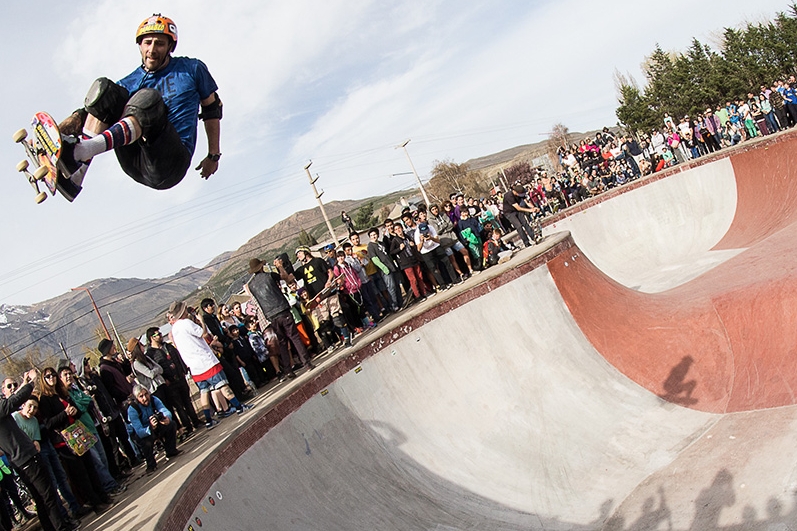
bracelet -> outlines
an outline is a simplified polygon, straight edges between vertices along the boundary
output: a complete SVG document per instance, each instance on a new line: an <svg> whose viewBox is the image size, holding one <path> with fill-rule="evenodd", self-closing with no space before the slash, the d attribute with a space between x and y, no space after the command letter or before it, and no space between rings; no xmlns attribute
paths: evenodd
<svg viewBox="0 0 797 531"><path fill-rule="evenodd" d="M214 154L208 153L207 158L212 161L217 162L220 160L222 154L220 153Z"/></svg>

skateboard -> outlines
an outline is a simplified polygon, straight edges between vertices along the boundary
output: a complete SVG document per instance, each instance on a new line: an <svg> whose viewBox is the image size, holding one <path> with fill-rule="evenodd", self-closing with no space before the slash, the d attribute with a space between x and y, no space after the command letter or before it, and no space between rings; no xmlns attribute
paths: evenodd
<svg viewBox="0 0 797 531"><path fill-rule="evenodd" d="M339 289L338 282L339 280L343 279L344 275L342 274L333 278L333 282L331 286L324 288L311 299L306 303L306 307L311 310L318 306L321 302L323 300L330 296L334 292L335 292Z"/></svg>
<svg viewBox="0 0 797 531"><path fill-rule="evenodd" d="M43 182L50 194L54 196L57 190L71 203L82 188L62 176L62 168L63 164L60 160L62 149L62 138L57 125L54 120L47 112L37 112L31 121L32 138L28 138L28 132L25 128L18 130L13 136L13 141L23 146L27 159L18 163L16 169L25 176L36 192L35 200L37 204L42 203L47 197L46 191L41 191L39 184ZM33 172L29 171L32 164Z"/></svg>

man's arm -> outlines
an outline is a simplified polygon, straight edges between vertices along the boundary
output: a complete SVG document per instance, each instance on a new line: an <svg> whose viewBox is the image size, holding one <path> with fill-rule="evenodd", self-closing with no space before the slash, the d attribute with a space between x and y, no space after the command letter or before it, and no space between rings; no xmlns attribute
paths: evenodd
<svg viewBox="0 0 797 531"><path fill-rule="evenodd" d="M279 272L279 276L288 283L294 282L298 281L294 274L288 273L284 266L283 261L279 257L274 260L273 264L277 268Z"/></svg>
<svg viewBox="0 0 797 531"><path fill-rule="evenodd" d="M204 126L208 143L208 155L220 155L220 118L204 118ZM214 160L210 157L206 156L195 169L200 171L201 178L207 179L217 171L219 163L218 159ZM216 92L215 92L200 102L202 107L214 106L218 100L218 106L221 107L221 103Z"/></svg>

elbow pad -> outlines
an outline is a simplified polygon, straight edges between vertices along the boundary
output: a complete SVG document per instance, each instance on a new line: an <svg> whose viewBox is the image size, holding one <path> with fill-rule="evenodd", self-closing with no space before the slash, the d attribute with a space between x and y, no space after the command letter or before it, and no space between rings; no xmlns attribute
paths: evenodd
<svg viewBox="0 0 797 531"><path fill-rule="evenodd" d="M201 112L197 117L202 120L213 119L217 119L221 120L223 115L222 111L223 105L217 93L214 93L214 101L208 105L201 106Z"/></svg>

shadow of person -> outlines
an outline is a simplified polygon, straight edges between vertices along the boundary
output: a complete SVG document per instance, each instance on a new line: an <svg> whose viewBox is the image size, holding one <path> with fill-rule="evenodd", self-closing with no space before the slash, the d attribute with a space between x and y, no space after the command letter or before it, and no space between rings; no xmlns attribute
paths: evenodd
<svg viewBox="0 0 797 531"><path fill-rule="evenodd" d="M687 355L675 366L671 370L668 376L663 383L664 394L657 395L661 398L670 402L682 405L693 405L699 401L691 396L697 384L695 380L686 381L686 376L694 360L691 356Z"/></svg>
<svg viewBox="0 0 797 531"><path fill-rule="evenodd" d="M721 513L724 508L733 506L736 501L736 496L732 484L733 476L728 470L724 468L717 472L711 485L700 492L695 500L695 515L692 523L690 529L694 531L706 531L720 529L719 524L719 520Z"/></svg>

